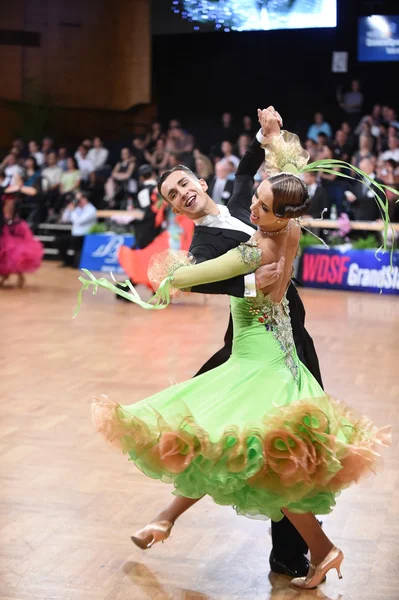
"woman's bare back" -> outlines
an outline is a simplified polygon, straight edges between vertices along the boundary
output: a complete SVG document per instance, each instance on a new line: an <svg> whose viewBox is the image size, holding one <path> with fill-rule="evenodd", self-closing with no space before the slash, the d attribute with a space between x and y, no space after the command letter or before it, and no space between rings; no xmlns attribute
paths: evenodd
<svg viewBox="0 0 399 600"><path fill-rule="evenodd" d="M286 232L271 236L264 235L258 230L252 238L252 241L256 241L259 247L262 251L262 264L277 263L283 256L285 261L281 275L275 283L261 290L265 295L269 295L274 302L281 302L290 282L292 275L294 261L297 255L301 233L301 228L297 220L290 220L291 225L290 229Z"/></svg>

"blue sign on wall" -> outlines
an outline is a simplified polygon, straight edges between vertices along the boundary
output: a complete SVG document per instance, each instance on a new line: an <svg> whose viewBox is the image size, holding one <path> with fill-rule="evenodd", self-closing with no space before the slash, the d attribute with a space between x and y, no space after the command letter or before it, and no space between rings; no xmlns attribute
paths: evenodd
<svg viewBox="0 0 399 600"><path fill-rule="evenodd" d="M130 234L123 234L107 233L101 234L86 235L80 261L80 268L85 268L91 271L112 272L118 274L124 274L123 270L119 264L118 259L118 253L121 246L125 245L131 248L134 242L134 236Z"/></svg>
<svg viewBox="0 0 399 600"><path fill-rule="evenodd" d="M358 60L362 62L385 61L399 61L399 15L393 16L371 15L371 16L359 18L358 37Z"/></svg>
<svg viewBox="0 0 399 600"><path fill-rule="evenodd" d="M301 264L298 278L307 287L360 291L378 293L382 290L383 294L399 294L399 252L394 252L393 259L393 267L390 266L390 253L380 253L377 259L375 250L353 250L325 249L318 247L310 247L305 249L301 258Z"/></svg>

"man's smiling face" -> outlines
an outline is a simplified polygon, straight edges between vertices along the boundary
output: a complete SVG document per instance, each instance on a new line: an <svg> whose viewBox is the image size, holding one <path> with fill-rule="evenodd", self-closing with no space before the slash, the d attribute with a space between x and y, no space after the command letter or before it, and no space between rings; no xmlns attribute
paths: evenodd
<svg viewBox="0 0 399 600"><path fill-rule="evenodd" d="M171 205L175 214L182 214L193 220L199 219L207 214L206 210L208 205L209 198L206 192L208 188L207 183L202 179L198 179L194 174L181 170L175 170L163 181L161 188L161 194Z"/></svg>

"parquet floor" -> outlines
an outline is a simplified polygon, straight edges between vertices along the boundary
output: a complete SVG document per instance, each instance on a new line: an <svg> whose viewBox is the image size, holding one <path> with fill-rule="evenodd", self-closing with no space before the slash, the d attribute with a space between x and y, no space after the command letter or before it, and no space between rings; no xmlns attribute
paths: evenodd
<svg viewBox="0 0 399 600"><path fill-rule="evenodd" d="M165 311L151 313L117 301L105 292L86 297L78 318L71 320L78 288L77 273L47 262L37 274L29 277L26 289L0 289L1 372L0 439L0 600L285 600L314 598L332 600L397 600L399 596L399 464L398 444L399 380L399 297L302 290L308 313L308 327L316 342L327 389L382 424L394 425L394 444L386 453L385 472L341 494L335 511L324 520L326 530L346 554L341 582L332 573L318 591L299 593L290 588L286 579L269 574L268 559L271 544L268 523L237 517L231 509L216 506L206 498L178 521L170 540L144 554L130 543L129 535L145 523L171 498L168 486L146 478L91 430L90 401L93 394L106 393L121 402L137 400L167 386L171 378L180 381L189 377L220 346L227 321L226 298L210 298L205 305L200 297L189 297Z"/></svg>

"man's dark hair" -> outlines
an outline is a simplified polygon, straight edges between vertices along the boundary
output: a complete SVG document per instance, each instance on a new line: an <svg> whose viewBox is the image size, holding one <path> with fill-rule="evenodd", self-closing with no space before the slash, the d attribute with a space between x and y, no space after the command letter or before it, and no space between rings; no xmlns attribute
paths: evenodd
<svg viewBox="0 0 399 600"><path fill-rule="evenodd" d="M166 200L168 199L164 197L161 192L161 188L164 182L173 172L178 171L182 171L186 173L187 175L196 180L198 180L198 178L193 171L184 165L179 164L172 168L164 172L161 176L158 183L158 190L161 196Z"/></svg>
<svg viewBox="0 0 399 600"><path fill-rule="evenodd" d="M145 165L141 165L137 171L137 175L145 180L147 180L154 176L154 171L152 166L148 164L143 164Z"/></svg>
<svg viewBox="0 0 399 600"><path fill-rule="evenodd" d="M80 190L79 191L80 195L85 198L89 203L92 195L90 191Z"/></svg>

